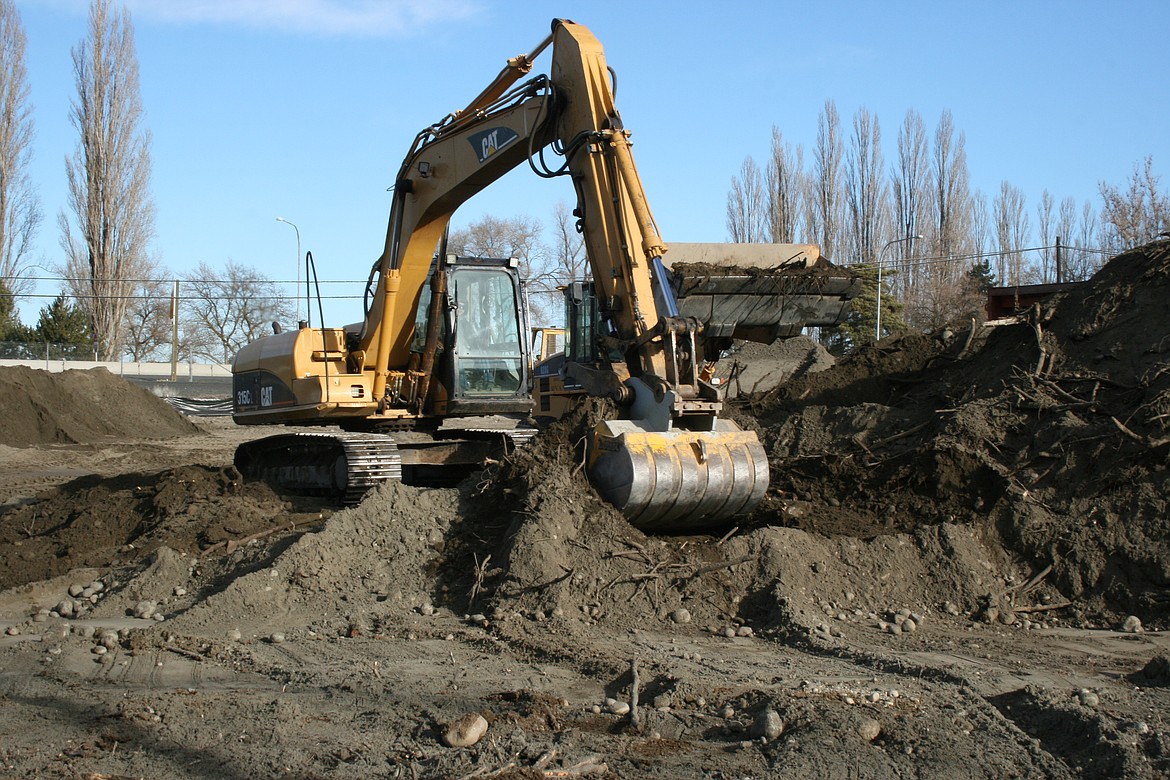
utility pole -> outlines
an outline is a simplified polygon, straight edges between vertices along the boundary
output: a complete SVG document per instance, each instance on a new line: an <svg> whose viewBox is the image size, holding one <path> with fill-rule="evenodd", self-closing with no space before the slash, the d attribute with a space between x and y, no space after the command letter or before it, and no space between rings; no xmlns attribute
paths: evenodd
<svg viewBox="0 0 1170 780"><path fill-rule="evenodd" d="M172 337L171 372L171 382L177 381L178 343L179 330L178 317L179 285L179 281L176 279L173 284L173 289L171 301Z"/></svg>
<svg viewBox="0 0 1170 780"><path fill-rule="evenodd" d="M1062 248L1060 235L1055 238L1055 265L1056 283L1059 284L1063 282L1062 255L1061 250Z"/></svg>

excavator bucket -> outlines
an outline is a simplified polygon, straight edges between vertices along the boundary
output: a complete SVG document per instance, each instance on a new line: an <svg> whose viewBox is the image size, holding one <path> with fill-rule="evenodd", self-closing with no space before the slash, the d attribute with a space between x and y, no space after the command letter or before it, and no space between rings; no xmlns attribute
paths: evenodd
<svg viewBox="0 0 1170 780"><path fill-rule="evenodd" d="M722 524L731 517L748 512L762 500L770 482L765 450L754 432L745 431L729 420L717 419L714 431L652 430L643 420L606 420L596 426L589 459L589 478L602 497L617 507L633 525L643 530L698 531Z"/></svg>
<svg viewBox="0 0 1170 780"><path fill-rule="evenodd" d="M766 343L799 335L805 326L832 326L840 323L848 313L851 299L860 293L861 281L854 273L828 262L814 245L776 244L712 244L672 243L663 259L681 316L694 317L704 323L704 337L709 338L731 338Z"/></svg>

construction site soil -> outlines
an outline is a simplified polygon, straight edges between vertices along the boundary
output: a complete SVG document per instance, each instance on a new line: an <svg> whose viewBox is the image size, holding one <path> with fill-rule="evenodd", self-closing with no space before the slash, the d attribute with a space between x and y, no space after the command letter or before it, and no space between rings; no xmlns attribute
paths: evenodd
<svg viewBox="0 0 1170 780"><path fill-rule="evenodd" d="M684 536L645 535L594 495L582 471L584 431L607 409L595 401L452 489L385 485L351 509L245 482L230 463L236 444L268 433L212 417L188 420L159 399L101 370L53 375L20 367L0 371L0 771L26 778L527 778L592 776L666 778L1170 777L1170 462L1170 241L1118 255L1090 281L1010 322L885 338L833 364L811 341L745 346L724 365L737 366L729 414L759 433L769 455L773 484L763 505L737 525Z"/></svg>

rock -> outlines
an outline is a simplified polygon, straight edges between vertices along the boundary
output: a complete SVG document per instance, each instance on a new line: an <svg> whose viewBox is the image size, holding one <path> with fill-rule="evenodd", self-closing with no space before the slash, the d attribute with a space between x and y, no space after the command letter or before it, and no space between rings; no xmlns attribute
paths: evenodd
<svg viewBox="0 0 1170 780"><path fill-rule="evenodd" d="M742 637L752 637L754 633L753 629L749 626L745 625L741 625L736 631L736 635Z"/></svg>
<svg viewBox="0 0 1170 780"><path fill-rule="evenodd" d="M1136 616L1130 615L1123 622L1120 630L1127 633L1140 633L1144 630L1140 619Z"/></svg>
<svg viewBox="0 0 1170 780"><path fill-rule="evenodd" d="M145 600L137 603L133 609L133 613L136 618L148 619L152 617L157 609L157 602L150 600Z"/></svg>
<svg viewBox="0 0 1170 780"><path fill-rule="evenodd" d="M237 629L232 629L227 632L226 637L229 641L235 642L239 642L242 637L242 633Z"/></svg>
<svg viewBox="0 0 1170 780"><path fill-rule="evenodd" d="M917 629L917 623L910 617L906 617L900 625L903 632L912 633Z"/></svg>
<svg viewBox="0 0 1170 780"><path fill-rule="evenodd" d="M631 708L627 702L614 700L607 700L607 711L612 714L621 716L629 713Z"/></svg>
<svg viewBox="0 0 1170 780"><path fill-rule="evenodd" d="M1080 689L1077 694L1078 699L1083 706L1094 708L1098 706L1100 702L1099 697L1096 693L1088 689Z"/></svg>
<svg viewBox="0 0 1170 780"><path fill-rule="evenodd" d="M686 608L679 608L670 613L670 618L674 623L681 624L685 624L691 622L691 613Z"/></svg>
<svg viewBox="0 0 1170 780"><path fill-rule="evenodd" d="M280 632L274 632L269 636L269 641L274 644L281 644L285 642L286 638L284 634Z"/></svg>
<svg viewBox="0 0 1170 780"><path fill-rule="evenodd" d="M77 598L84 592L85 588L83 585L75 583L69 586L68 590L68 594L70 597Z"/></svg>
<svg viewBox="0 0 1170 780"><path fill-rule="evenodd" d="M776 739L782 734L785 724L780 715L773 709L769 707L758 713L751 727L751 737L756 738L762 738L770 741Z"/></svg>
<svg viewBox="0 0 1170 780"><path fill-rule="evenodd" d="M867 718L862 721L857 727L857 732L860 737L867 742L871 742L879 737L881 733L881 727L879 722L873 719Z"/></svg>
<svg viewBox="0 0 1170 780"><path fill-rule="evenodd" d="M487 732L488 724L485 718L477 713L470 713L449 724L442 733L442 742L449 747L469 747L476 744Z"/></svg>
<svg viewBox="0 0 1170 780"><path fill-rule="evenodd" d="M1170 656L1164 655L1156 655L1135 675L1143 684L1162 687L1170 686Z"/></svg>
<svg viewBox="0 0 1170 780"><path fill-rule="evenodd" d="M733 627L727 626L729 627L724 628L722 633L726 637L731 638L736 636L736 629Z"/></svg>

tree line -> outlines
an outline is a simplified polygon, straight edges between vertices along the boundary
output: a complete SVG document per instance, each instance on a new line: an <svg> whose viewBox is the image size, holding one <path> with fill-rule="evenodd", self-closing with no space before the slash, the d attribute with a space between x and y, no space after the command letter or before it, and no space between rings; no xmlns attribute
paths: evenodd
<svg viewBox="0 0 1170 780"><path fill-rule="evenodd" d="M220 270L204 264L180 278L187 291L182 310L172 311L173 286L150 246L154 236L155 205L151 194L151 134L144 124L133 24L128 13L105 0L91 1L86 36L70 51L75 92L68 117L77 134L77 144L65 162L68 206L56 216L63 259L49 267L62 281L62 293L41 310L36 327L25 326L16 315L15 301L35 289L30 255L33 239L44 221L41 206L29 173L34 133L26 59L27 37L13 0L0 0L0 342L62 344L70 357L116 360L124 356L137 361L169 353L177 316L180 334L179 353L185 359L201 358L227 362L238 348L267 330L273 322L289 322L291 305L273 283L248 266L230 261Z"/></svg>
<svg viewBox="0 0 1170 780"><path fill-rule="evenodd" d="M151 134L144 126L133 27L128 13L105 0L90 2L87 36L71 51L75 92L69 115L79 141L65 163L69 205L57 218L64 261L49 266L62 284L62 293L41 309L36 327L25 326L17 316L15 300L31 295L35 284L29 252L44 215L28 172L34 133L25 60L27 39L13 0L0 0L0 342L24 345L7 348L35 356L45 342L62 345L63 356L99 360L169 358L177 320L179 357L227 362L241 346L294 317L293 304L272 281L246 265L229 260L221 269L203 264L171 281L149 247L154 235L154 203L150 192ZM558 203L552 217L552 239L543 241L543 224L529 217L486 218L450 235L447 250L461 254L520 259L535 323L557 320L556 286L585 274L580 234L566 205ZM183 289L180 297L173 293L176 282Z"/></svg>
<svg viewBox="0 0 1170 780"><path fill-rule="evenodd" d="M844 128L836 104L829 99L818 116L816 142L810 150L786 141L781 131L773 126L769 156L762 166L749 155L732 179L726 202L726 223L729 239L736 242L815 243L837 264L862 265L869 289L868 299L857 302L850 327L859 335L858 319L875 322L876 267L884 271L882 313L886 331L904 326L933 330L982 312L982 295L989 286L1086 280L1112 253L1157 238L1170 224L1170 202L1148 157L1136 167L1124 187L1099 182L1100 210L1067 196L1058 202L1046 189L1033 209L1028 206L1023 192L1005 179L993 195L972 189L966 159L966 135L956 128L950 111L944 111L931 132L917 110L907 111L898 129L892 159L886 160L880 119L863 107L854 113L850 127Z"/></svg>
<svg viewBox="0 0 1170 780"><path fill-rule="evenodd" d="M879 297L884 332L903 327L935 329L982 312L982 295L989 286L1088 278L1111 252L1147 241L1166 229L1170 203L1147 157L1122 187L1100 182L1101 209L1044 192L1033 209L1020 190L1005 179L992 195L971 188L964 139L947 110L930 132L919 113L910 109L899 126L892 159L887 161L879 118L861 107L846 129L831 99L819 115L815 144L807 151L773 127L769 156L762 166L749 155L731 181L726 210L727 238L734 242L817 243L834 262L856 266L866 280L866 293L856 301L849 322L828 337L838 352L859 341L876 320ZM91 0L87 34L70 53L76 94L69 109L78 144L66 161L67 205L56 217L64 260L51 268L64 281L61 295L41 310L36 328L25 327L16 316L14 302L34 289L29 252L44 217L28 171L34 134L25 61L27 40L13 0L0 0L0 341L49 341L65 337L98 359L149 359L169 350L178 317L180 355L226 362L243 345L292 317L292 303L273 282L246 265L230 261L220 270L204 264L180 277L186 306L172 312L172 283L149 247L155 232L149 130L144 127L133 27L128 13L105 0ZM559 320L557 286L587 276L580 231L568 207L560 202L551 217L551 231L533 217L487 217L449 235L446 250L460 254L519 258L527 278L534 323Z"/></svg>

